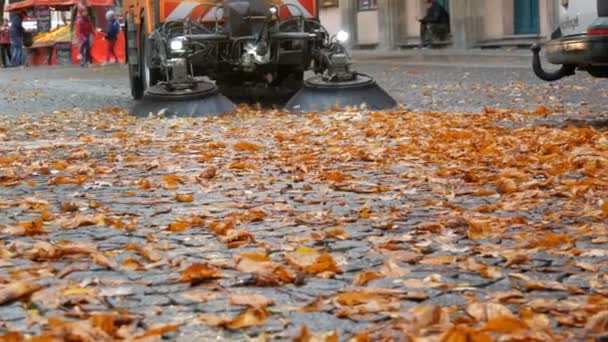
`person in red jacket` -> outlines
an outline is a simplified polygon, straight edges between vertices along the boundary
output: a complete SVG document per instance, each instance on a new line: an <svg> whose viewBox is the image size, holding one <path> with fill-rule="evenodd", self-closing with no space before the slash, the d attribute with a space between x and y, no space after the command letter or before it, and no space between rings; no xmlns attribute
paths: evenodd
<svg viewBox="0 0 608 342"><path fill-rule="evenodd" d="M91 50L92 46L92 38L95 32L95 28L85 6L79 4L78 11L78 15L76 21L79 43L79 49L81 57L80 63L83 68L92 62Z"/></svg>
<svg viewBox="0 0 608 342"><path fill-rule="evenodd" d="M6 67L10 66L11 55L10 54L10 36L8 24L7 20L2 20L2 25L0 25L0 64L2 67Z"/></svg>

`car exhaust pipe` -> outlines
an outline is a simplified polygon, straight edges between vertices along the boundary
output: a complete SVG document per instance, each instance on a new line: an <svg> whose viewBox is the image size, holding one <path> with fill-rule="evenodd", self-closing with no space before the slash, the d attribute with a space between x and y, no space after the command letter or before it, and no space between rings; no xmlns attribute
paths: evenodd
<svg viewBox="0 0 608 342"><path fill-rule="evenodd" d="M534 44L532 48L533 56L533 70L536 75L541 79L545 81L551 82L559 80L565 77L570 76L575 74L575 66L571 65L564 65L559 69L553 72L548 72L543 69L540 56L541 46L538 44Z"/></svg>

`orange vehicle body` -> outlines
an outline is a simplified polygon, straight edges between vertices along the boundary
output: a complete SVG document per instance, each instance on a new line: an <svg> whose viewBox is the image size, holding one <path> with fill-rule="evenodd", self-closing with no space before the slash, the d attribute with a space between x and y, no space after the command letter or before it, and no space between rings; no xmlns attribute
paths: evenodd
<svg viewBox="0 0 608 342"><path fill-rule="evenodd" d="M224 1L204 0L123 0L123 16L140 28L144 26L149 34L156 28L155 22L157 17L160 24L168 20L178 20L183 19L190 13L192 18L197 18L202 15L202 21L216 21L216 6L211 4L220 4ZM289 6L282 7L281 13L281 17L287 17L291 14L302 14L306 17L313 18L318 18L319 10L318 0L269 0L278 5L284 4ZM159 13L155 13L155 1L158 1L158 7ZM294 7L298 7L297 11ZM141 22L145 19L145 23Z"/></svg>

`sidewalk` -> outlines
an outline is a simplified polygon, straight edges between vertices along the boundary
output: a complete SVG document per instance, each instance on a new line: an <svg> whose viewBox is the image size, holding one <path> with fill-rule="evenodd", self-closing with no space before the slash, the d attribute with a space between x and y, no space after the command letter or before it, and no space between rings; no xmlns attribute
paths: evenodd
<svg viewBox="0 0 608 342"><path fill-rule="evenodd" d="M407 49L385 50L374 50L352 49L350 53L355 62L382 61L394 62L411 64L434 65L473 64L484 66L508 65L514 67L529 67L532 59L532 52L526 49L457 49L448 48L444 49Z"/></svg>

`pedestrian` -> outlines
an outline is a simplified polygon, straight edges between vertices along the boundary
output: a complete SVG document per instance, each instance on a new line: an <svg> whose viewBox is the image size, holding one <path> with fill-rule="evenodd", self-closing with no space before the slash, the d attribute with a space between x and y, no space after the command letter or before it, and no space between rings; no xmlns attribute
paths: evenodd
<svg viewBox="0 0 608 342"><path fill-rule="evenodd" d="M77 31L78 43L78 50L80 53L80 66L84 67L93 63L93 57L91 54L91 50L93 43L93 36L95 33L95 27L93 24L94 19L86 5L85 0L81 0L79 4L72 9L72 26L75 22Z"/></svg>
<svg viewBox="0 0 608 342"><path fill-rule="evenodd" d="M445 41L450 31L450 19L449 14L442 5L435 0L425 0L427 8L427 11L425 17L419 20L421 24L421 33L422 47L426 47L431 45L437 41Z"/></svg>
<svg viewBox="0 0 608 342"><path fill-rule="evenodd" d="M115 52L115 47L116 43L120 30L120 24L115 15L114 11L110 10L106 14L106 18L108 22L106 30L105 39L107 42L107 51L106 62L111 64L111 57L114 57L115 63L119 63L119 59Z"/></svg>
<svg viewBox="0 0 608 342"><path fill-rule="evenodd" d="M11 65L10 60L10 36L8 22L6 19L3 19L0 28L0 64L3 68Z"/></svg>
<svg viewBox="0 0 608 342"><path fill-rule="evenodd" d="M24 30L22 22L23 22L23 13L19 12L10 12L10 21L9 36L11 48L11 66L21 66L23 63L23 42Z"/></svg>

